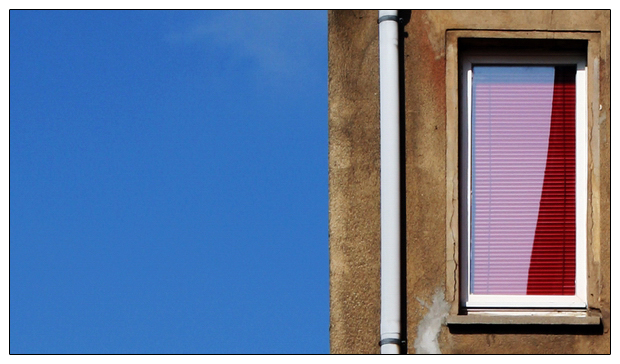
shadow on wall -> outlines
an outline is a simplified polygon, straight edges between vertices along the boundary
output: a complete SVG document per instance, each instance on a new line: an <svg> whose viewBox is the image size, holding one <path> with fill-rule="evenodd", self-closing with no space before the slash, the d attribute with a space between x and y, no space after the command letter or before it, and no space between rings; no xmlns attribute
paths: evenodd
<svg viewBox="0 0 620 364"><path fill-rule="evenodd" d="M582 326L574 325L564 325L560 324L556 325L516 325L494 324L472 324L468 325L463 325L449 326L450 334L530 334L565 335L599 335L603 334L603 324L596 326L586 325Z"/></svg>
<svg viewBox="0 0 620 364"><path fill-rule="evenodd" d="M406 130L405 126L406 110L405 79L406 75L405 70L405 65L404 38L409 36L404 30L404 26L411 20L411 10L398 10L399 20L398 43L403 46L398 47L399 77L399 98L400 102L399 109L399 121L400 165L400 194L401 198L400 211L401 221L400 254L401 258L400 267L401 269L400 274L401 278L400 287L401 292L407 292L406 282L407 278L406 271L407 262L406 261L407 253L406 249L407 239L406 186ZM401 320L401 338L407 338L407 294L401 294L401 310L400 314ZM403 341L400 352L407 353L407 342Z"/></svg>

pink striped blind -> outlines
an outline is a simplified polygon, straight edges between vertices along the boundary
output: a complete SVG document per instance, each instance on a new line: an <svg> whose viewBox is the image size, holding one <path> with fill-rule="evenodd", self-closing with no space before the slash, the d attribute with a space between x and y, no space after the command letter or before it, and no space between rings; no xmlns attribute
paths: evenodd
<svg viewBox="0 0 620 364"><path fill-rule="evenodd" d="M472 199L471 208L472 224L470 277L472 294L524 295L575 295L575 66L474 66L472 90Z"/></svg>

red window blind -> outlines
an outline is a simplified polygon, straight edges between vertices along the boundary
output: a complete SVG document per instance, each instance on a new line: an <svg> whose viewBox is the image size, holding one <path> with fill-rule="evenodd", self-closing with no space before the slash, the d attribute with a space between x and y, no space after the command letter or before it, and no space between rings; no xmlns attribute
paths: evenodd
<svg viewBox="0 0 620 364"><path fill-rule="evenodd" d="M472 223L470 276L472 294L526 295L575 295L575 169L575 66L473 66L472 103L472 196L471 209Z"/></svg>

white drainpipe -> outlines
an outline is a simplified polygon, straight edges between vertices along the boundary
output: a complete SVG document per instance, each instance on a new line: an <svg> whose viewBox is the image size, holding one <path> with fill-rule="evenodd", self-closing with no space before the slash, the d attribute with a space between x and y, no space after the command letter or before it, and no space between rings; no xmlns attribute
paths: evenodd
<svg viewBox="0 0 620 364"><path fill-rule="evenodd" d="M398 49L398 10L379 10L379 21L380 98L381 170L381 302L381 338L380 345L382 354L399 354L401 341L400 296L400 175L399 118L399 72Z"/></svg>

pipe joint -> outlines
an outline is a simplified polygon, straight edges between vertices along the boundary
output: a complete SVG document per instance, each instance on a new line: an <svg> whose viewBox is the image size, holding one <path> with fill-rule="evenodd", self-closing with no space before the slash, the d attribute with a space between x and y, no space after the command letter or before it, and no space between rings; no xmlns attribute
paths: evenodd
<svg viewBox="0 0 620 364"><path fill-rule="evenodd" d="M400 25L402 22L402 18L401 18L397 15L383 15L378 18L377 23L380 24L381 22L390 20L398 22Z"/></svg>

